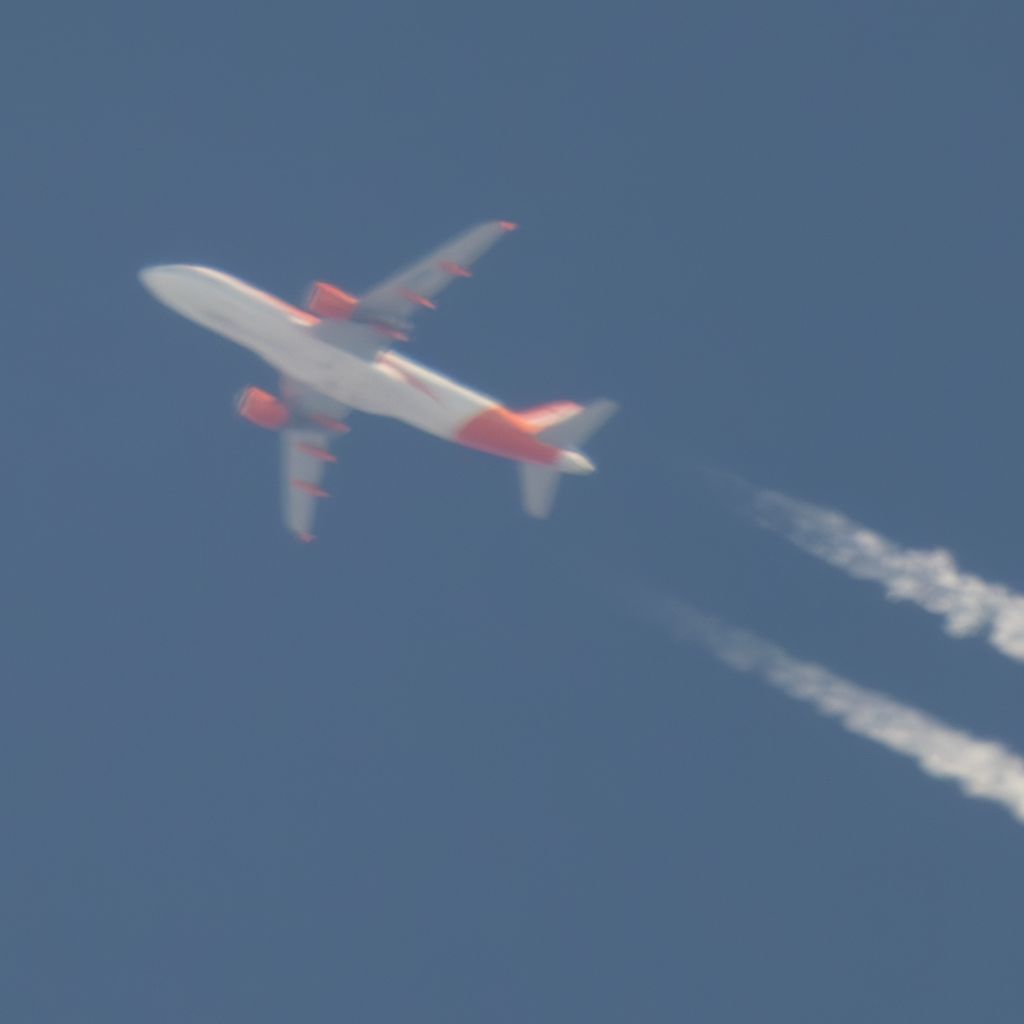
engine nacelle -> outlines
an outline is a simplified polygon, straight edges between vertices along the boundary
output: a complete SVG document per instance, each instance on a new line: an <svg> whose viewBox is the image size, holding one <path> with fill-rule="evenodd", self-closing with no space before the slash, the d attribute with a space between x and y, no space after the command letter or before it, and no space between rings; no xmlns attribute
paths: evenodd
<svg viewBox="0 0 1024 1024"><path fill-rule="evenodd" d="M288 407L276 397L261 389L254 387L248 387L240 394L236 401L236 409L239 415L248 421L265 429L278 430L284 427L290 419L290 413Z"/></svg>
<svg viewBox="0 0 1024 1024"><path fill-rule="evenodd" d="M321 318L339 320L349 320L355 312L358 305L358 299L334 286L323 282L315 282L311 288L306 302L308 310Z"/></svg>

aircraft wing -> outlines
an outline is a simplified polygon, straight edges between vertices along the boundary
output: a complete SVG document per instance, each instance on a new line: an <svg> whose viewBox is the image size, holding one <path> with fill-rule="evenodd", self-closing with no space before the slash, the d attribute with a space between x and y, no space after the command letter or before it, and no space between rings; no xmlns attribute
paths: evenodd
<svg viewBox="0 0 1024 1024"><path fill-rule="evenodd" d="M310 541L314 538L313 527L318 500L329 495L322 485L327 466L337 460L331 449L332 440L348 430L342 421L350 409L295 382L283 381L282 392L293 416L292 425L280 431L282 475L282 513L287 528L301 540Z"/></svg>
<svg viewBox="0 0 1024 1024"><path fill-rule="evenodd" d="M372 289L359 299L359 319L401 329L409 325L412 315L420 308L434 309L434 299L453 279L471 276L470 267L505 234L517 226L508 221L492 221L477 226L461 234L438 248L422 259Z"/></svg>
<svg viewBox="0 0 1024 1024"><path fill-rule="evenodd" d="M326 497L327 493L321 486L327 462L336 459L329 452L329 437L326 431L297 428L289 428L281 431L282 447L282 483L283 515L287 528L302 540L312 540L316 505L319 498ZM325 452L322 456L312 455L312 451Z"/></svg>

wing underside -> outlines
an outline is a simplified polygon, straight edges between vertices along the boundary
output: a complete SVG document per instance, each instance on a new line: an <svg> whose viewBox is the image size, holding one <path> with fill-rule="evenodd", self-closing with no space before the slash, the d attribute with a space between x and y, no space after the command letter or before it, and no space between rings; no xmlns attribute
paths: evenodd
<svg viewBox="0 0 1024 1024"><path fill-rule="evenodd" d="M434 298L450 283L457 278L471 276L471 266L506 233L516 227L509 221L493 221L481 224L462 233L418 261L367 292L359 301L359 317L364 320L399 327L408 327L413 314L420 308L434 308Z"/></svg>
<svg viewBox="0 0 1024 1024"><path fill-rule="evenodd" d="M329 495L323 485L327 467L337 460L330 447L336 438L349 429L342 423L350 409L298 383L285 380L282 384L282 393L292 415L292 424L281 431L281 470L282 512L285 525L301 541L313 540L317 502Z"/></svg>
<svg viewBox="0 0 1024 1024"><path fill-rule="evenodd" d="M312 540L316 506L319 499L328 496L322 485L327 464L335 458L329 451L330 438L326 431L301 428L287 428L281 432L282 452L282 510L286 527L302 540Z"/></svg>

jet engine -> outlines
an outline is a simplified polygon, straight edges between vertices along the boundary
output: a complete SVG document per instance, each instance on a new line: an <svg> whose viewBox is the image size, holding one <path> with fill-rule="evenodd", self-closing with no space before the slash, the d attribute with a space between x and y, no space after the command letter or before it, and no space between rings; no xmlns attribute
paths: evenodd
<svg viewBox="0 0 1024 1024"><path fill-rule="evenodd" d="M323 282L315 282L311 287L307 300L307 306L308 310L321 318L339 320L349 320L355 312L358 305L358 299L334 286Z"/></svg>
<svg viewBox="0 0 1024 1024"><path fill-rule="evenodd" d="M247 387L236 399L236 409L240 416L252 423L266 429L277 430L285 426L290 418L289 409L282 401L264 390L254 387Z"/></svg>

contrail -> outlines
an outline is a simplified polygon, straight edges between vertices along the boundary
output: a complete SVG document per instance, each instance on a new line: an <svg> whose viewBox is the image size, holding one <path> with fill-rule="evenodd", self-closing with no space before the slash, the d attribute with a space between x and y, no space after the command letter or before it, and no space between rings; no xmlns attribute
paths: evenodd
<svg viewBox="0 0 1024 1024"><path fill-rule="evenodd" d="M881 582L890 601L910 601L944 619L946 633L959 638L982 634L993 647L1009 658L1024 662L1024 597L1003 585L988 582L976 576L960 571L952 554L945 549L922 550L906 549L835 511L797 500L773 491L755 492L753 509L760 523L790 540L794 545L857 578Z"/></svg>
<svg viewBox="0 0 1024 1024"><path fill-rule="evenodd" d="M676 638L698 643L730 668L759 676L780 691L841 722L847 730L913 760L928 775L953 781L968 797L1001 803L1019 822L1024 822L1024 759L1005 746L951 726L926 713L840 677L820 665L797 660L780 647L679 602L668 601L655 609L657 617L665 623Z"/></svg>

